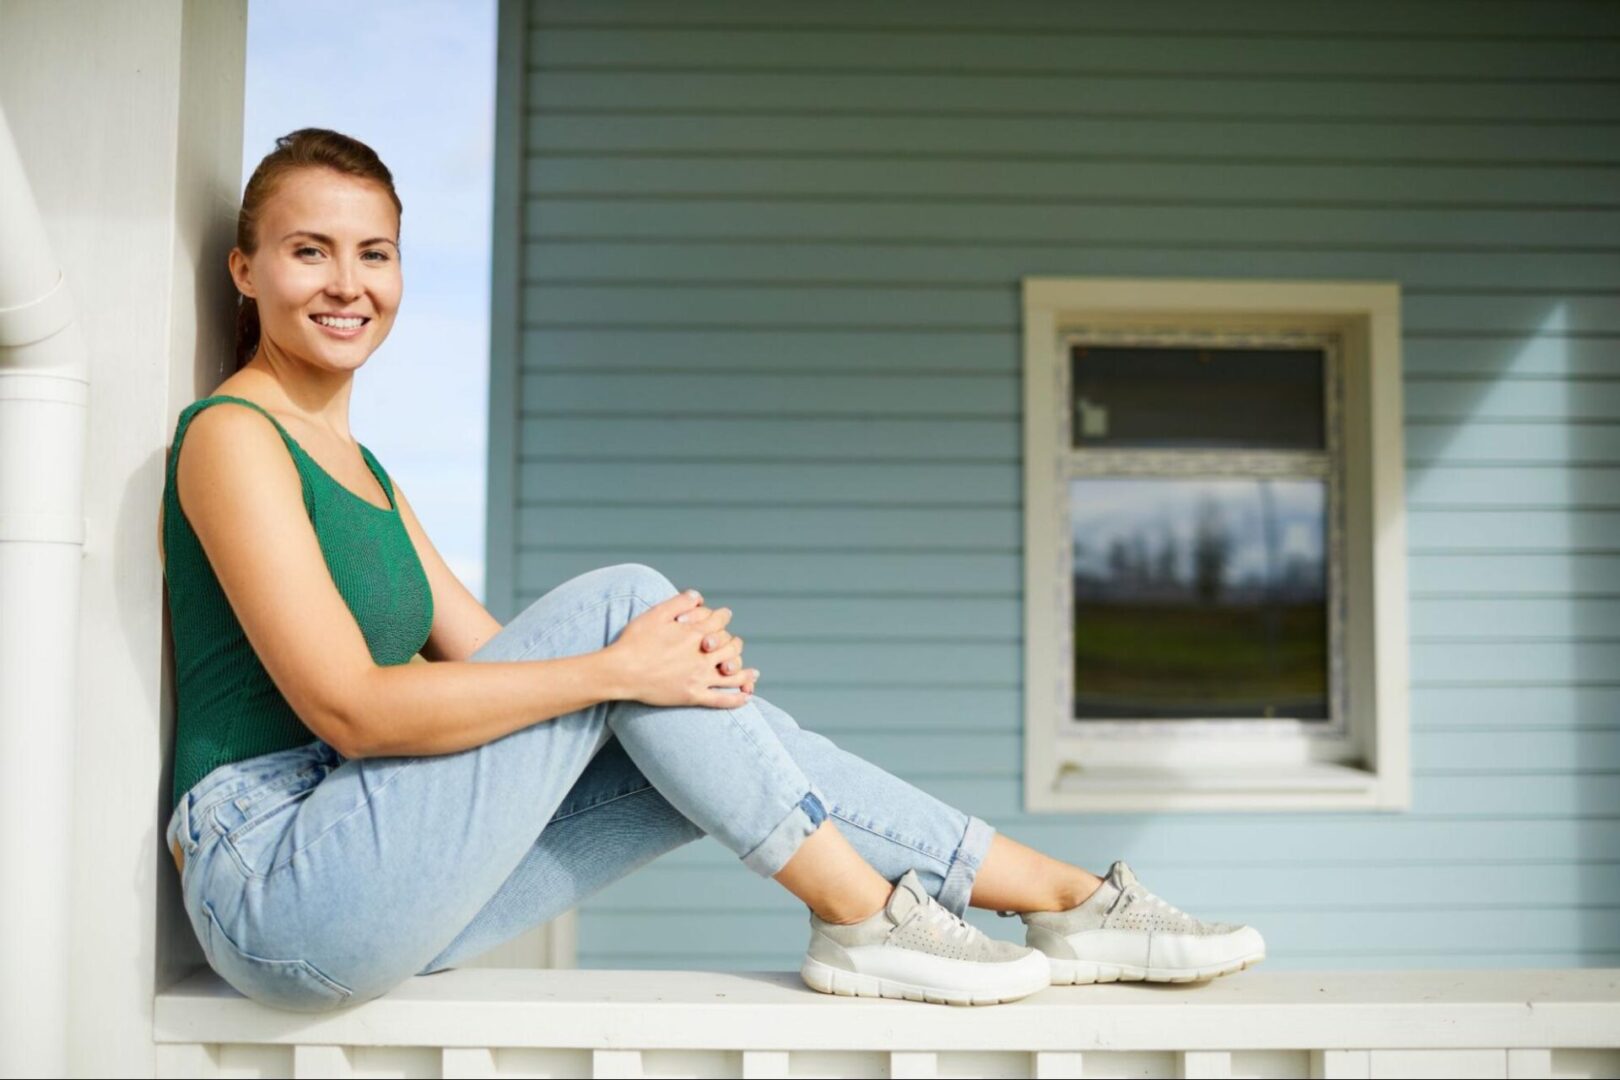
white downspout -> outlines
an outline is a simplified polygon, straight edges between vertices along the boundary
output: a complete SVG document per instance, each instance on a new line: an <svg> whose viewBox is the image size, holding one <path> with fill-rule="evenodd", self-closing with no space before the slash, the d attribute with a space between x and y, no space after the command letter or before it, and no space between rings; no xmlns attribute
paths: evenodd
<svg viewBox="0 0 1620 1080"><path fill-rule="evenodd" d="M0 106L0 880L0 1075L67 1076L71 910L80 578L85 536L84 473L89 385L87 348L4 112Z"/></svg>

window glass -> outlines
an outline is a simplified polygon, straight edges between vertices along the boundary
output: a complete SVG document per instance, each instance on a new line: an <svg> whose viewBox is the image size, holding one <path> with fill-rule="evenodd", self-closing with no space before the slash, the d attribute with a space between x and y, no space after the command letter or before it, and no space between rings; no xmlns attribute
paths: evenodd
<svg viewBox="0 0 1620 1080"><path fill-rule="evenodd" d="M1073 448L1145 448L1324 449L1323 397L1325 357L1321 348L1240 348L1192 346L1075 344L1070 347Z"/></svg>
<svg viewBox="0 0 1620 1080"><path fill-rule="evenodd" d="M1327 482L1311 477L1138 477L1073 477L1068 484L1073 567L1074 719L1329 719L1327 536Z"/></svg>

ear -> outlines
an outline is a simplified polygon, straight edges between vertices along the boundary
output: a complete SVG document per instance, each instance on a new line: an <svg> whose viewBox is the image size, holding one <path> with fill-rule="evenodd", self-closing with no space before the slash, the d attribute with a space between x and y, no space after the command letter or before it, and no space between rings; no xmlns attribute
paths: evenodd
<svg viewBox="0 0 1620 1080"><path fill-rule="evenodd" d="M256 294L251 281L251 274L249 261L239 248L233 246L228 256L228 264L229 270L239 292L250 298L256 298Z"/></svg>

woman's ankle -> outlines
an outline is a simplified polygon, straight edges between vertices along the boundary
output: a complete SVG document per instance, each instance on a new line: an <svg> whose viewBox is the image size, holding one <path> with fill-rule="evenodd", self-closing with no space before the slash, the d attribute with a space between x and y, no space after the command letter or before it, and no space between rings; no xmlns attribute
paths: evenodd
<svg viewBox="0 0 1620 1080"><path fill-rule="evenodd" d="M829 912L825 913L811 909L821 921L841 925L851 925L866 921L886 908L893 889L892 885L889 892L874 906L862 913L860 905L841 903L835 905Z"/></svg>

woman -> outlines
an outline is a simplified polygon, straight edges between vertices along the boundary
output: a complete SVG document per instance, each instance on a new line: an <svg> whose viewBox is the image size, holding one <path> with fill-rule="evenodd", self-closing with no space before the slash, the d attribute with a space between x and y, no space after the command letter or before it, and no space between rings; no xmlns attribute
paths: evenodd
<svg viewBox="0 0 1620 1080"><path fill-rule="evenodd" d="M956 1003L1008 1002L1051 984L1115 979L1184 980L1234 971L1263 958L1263 942L1251 927L1198 921L1156 898L1117 860L1103 878L1035 851L846 751L759 697L728 607L711 608L646 565L609 565L558 585L503 627L458 581L425 534L405 493L348 430L352 376L388 335L401 300L400 205L389 172L366 145L331 130L303 129L281 138L247 183L229 268L242 297L236 373L180 414L168 462L160 536L175 644L178 708L172 816L167 830L189 916L209 962L236 989L268 1005L313 1012L374 998L409 976L442 971L567 910L607 884L677 846L709 834L807 904L811 934L801 976L816 991ZM1028 945L992 940L959 916L969 904L1023 917Z"/></svg>

